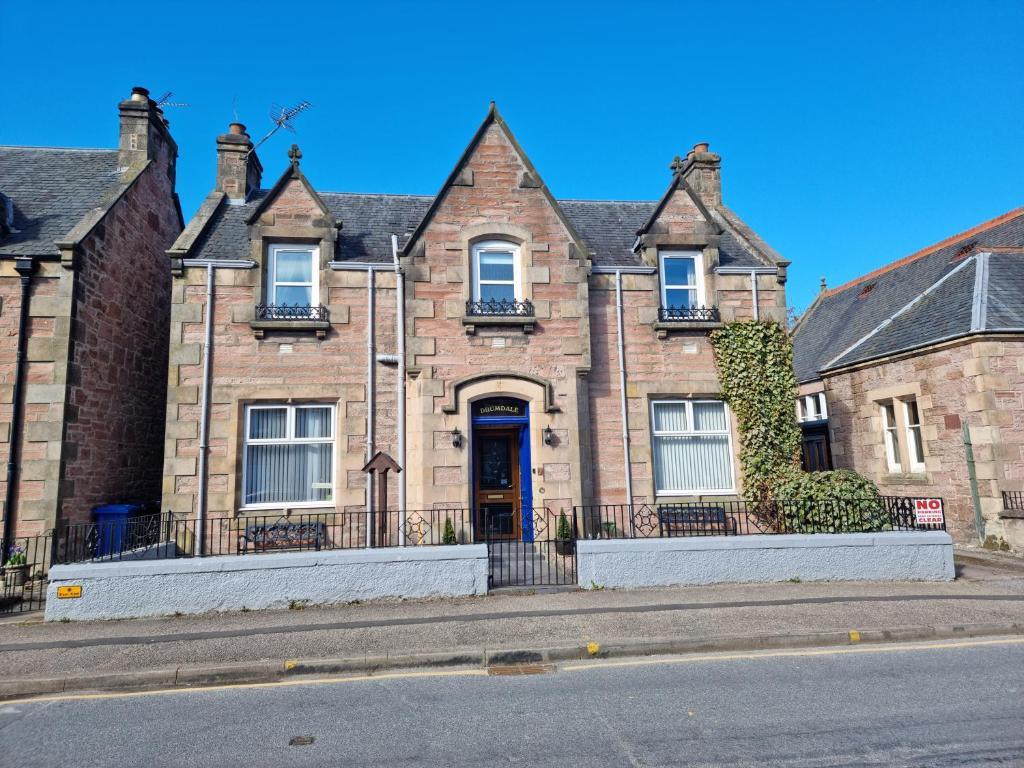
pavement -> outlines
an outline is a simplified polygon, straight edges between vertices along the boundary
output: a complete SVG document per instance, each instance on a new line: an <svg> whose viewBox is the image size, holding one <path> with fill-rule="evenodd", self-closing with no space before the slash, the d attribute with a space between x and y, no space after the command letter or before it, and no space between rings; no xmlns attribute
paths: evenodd
<svg viewBox="0 0 1024 768"><path fill-rule="evenodd" d="M711 586L620 591L507 592L474 598L415 601L387 601L297 610L245 612L123 621L51 623L13 618L0 623L0 698L75 690L107 690L276 680L291 676L430 666L487 665L695 651L734 650L1011 634L1024 634L1024 559L978 551L958 553L958 580L950 583L804 583Z"/></svg>
<svg viewBox="0 0 1024 768"><path fill-rule="evenodd" d="M0 704L0 754L21 768L112 766L290 768L302 766L594 766L788 766L792 767L1022 765L1024 750L1024 637L577 662L515 669L433 670L218 688L163 690L124 694L64 695Z"/></svg>

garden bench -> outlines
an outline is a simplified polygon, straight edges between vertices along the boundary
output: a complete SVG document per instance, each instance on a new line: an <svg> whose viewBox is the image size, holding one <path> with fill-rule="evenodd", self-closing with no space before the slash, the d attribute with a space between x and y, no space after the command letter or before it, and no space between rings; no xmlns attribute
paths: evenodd
<svg viewBox="0 0 1024 768"><path fill-rule="evenodd" d="M666 537L701 535L737 535L736 519L726 514L725 507L710 505L702 505L698 506L682 504L680 505L659 505L658 512L661 536Z"/></svg>
<svg viewBox="0 0 1024 768"><path fill-rule="evenodd" d="M243 533L239 538L238 547L239 554L245 554L250 544L255 552L264 552L270 549L280 550L287 549L313 549L319 551L326 539L326 525L321 521L305 521L299 522L280 521L272 523L247 524Z"/></svg>

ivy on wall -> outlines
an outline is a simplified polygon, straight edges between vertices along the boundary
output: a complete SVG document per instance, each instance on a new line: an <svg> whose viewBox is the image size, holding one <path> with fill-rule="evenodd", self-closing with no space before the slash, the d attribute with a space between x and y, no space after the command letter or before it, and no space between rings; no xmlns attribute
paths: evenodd
<svg viewBox="0 0 1024 768"><path fill-rule="evenodd" d="M710 337L719 374L723 397L736 417L741 440L740 459L746 499L761 504L773 501L780 480L798 471L801 437L794 413L797 389L793 366L793 347L787 332L780 324L769 321L737 321L713 332Z"/></svg>

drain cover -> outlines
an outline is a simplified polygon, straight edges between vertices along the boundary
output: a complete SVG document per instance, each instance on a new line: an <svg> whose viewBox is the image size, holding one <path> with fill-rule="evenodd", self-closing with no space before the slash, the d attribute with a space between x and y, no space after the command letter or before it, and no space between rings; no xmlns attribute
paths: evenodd
<svg viewBox="0 0 1024 768"><path fill-rule="evenodd" d="M549 664L519 664L517 665L497 665L489 666L487 670L489 676L507 676L536 675L554 672L554 666Z"/></svg>
<svg viewBox="0 0 1024 768"><path fill-rule="evenodd" d="M290 739L289 746L304 746L311 745L315 740L313 736L307 735L302 735L300 736L296 736Z"/></svg>

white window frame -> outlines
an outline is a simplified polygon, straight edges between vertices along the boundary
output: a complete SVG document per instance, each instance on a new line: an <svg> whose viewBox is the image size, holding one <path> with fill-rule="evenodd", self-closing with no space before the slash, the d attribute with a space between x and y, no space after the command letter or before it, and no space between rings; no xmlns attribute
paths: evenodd
<svg viewBox="0 0 1024 768"><path fill-rule="evenodd" d="M895 402L890 400L879 404L881 422L883 430L883 439L888 469L892 473L902 473L903 469L901 453L901 445L899 437L899 427L896 421L897 410ZM893 417L890 420L890 409Z"/></svg>
<svg viewBox="0 0 1024 768"><path fill-rule="evenodd" d="M662 308L668 308L667 295L667 290L695 290L697 299L695 308L707 306L704 289L703 254L700 250L659 250L659 278L661 293L661 304ZM691 285L675 284L667 285L667 272L665 266L666 259L678 259L681 258L694 259L695 284Z"/></svg>
<svg viewBox="0 0 1024 768"><path fill-rule="evenodd" d="M310 307L318 307L321 303L319 293L320 251L319 246L299 243L277 243L269 246L269 254L267 276L268 282L267 305L279 306L276 296L278 286L287 287L311 287ZM277 267L277 254L281 251L304 251L310 255L311 263L311 282L276 281Z"/></svg>
<svg viewBox="0 0 1024 768"><path fill-rule="evenodd" d="M924 449L920 406L915 398L909 398L902 401L909 466L912 473L923 473L926 469L924 458ZM911 413L910 406L912 402L915 406L918 420L916 424L911 424ZM923 460L918 461L917 455L919 451Z"/></svg>
<svg viewBox="0 0 1024 768"><path fill-rule="evenodd" d="M243 466L241 490L241 509L245 510L295 508L317 508L334 507L337 499L337 454L336 403L308 403L294 404L282 402L262 402L245 405L242 453ZM331 480L330 499L325 501L289 502L278 502L245 504L248 470L248 445L290 444L323 444L328 442L331 447L330 465L331 469ZM285 438L250 439L250 430L251 412L258 410L283 409L287 410L286 425L286 434ZM331 432L329 437L307 438L295 438L296 412L301 409L330 408L329 421Z"/></svg>
<svg viewBox="0 0 1024 768"><path fill-rule="evenodd" d="M513 264L513 299L518 302L523 300L521 272L520 247L514 242L493 240L475 243L471 249L472 295L472 302L481 301L481 284L490 285L506 285L510 282L506 280L481 280L480 255L489 252L511 253Z"/></svg>
<svg viewBox="0 0 1024 768"><path fill-rule="evenodd" d="M654 490L656 497L677 496L719 496L736 495L735 453L733 444L731 412L727 404L722 400L711 398L677 398L671 399L659 398L650 401L649 418L651 437L652 461ZM703 489L657 489L657 470L653 466L655 460L654 443L657 437L689 437L709 435L722 436L727 435L729 459L728 466L730 482L730 487L726 489L711 490ZM692 427L694 423L693 414L693 405L700 403L713 403L722 405L725 413L726 427L724 431L694 431ZM654 413L657 405L685 404L687 424L691 427L689 431L656 431Z"/></svg>
<svg viewBox="0 0 1024 768"><path fill-rule="evenodd" d="M814 422L827 420L827 412L824 392L819 392L798 398L798 420L802 422Z"/></svg>

